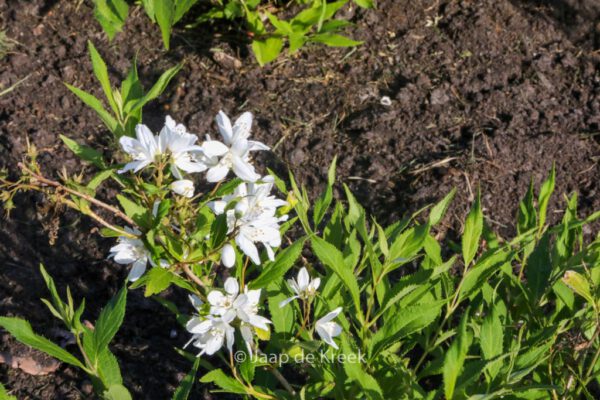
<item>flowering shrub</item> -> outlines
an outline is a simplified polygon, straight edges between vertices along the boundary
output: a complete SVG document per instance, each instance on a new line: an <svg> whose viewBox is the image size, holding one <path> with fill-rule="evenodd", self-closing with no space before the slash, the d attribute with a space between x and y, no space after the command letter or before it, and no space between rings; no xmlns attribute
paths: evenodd
<svg viewBox="0 0 600 400"><path fill-rule="evenodd" d="M93 148L64 139L78 157L101 168L88 182L63 175L60 182L44 176L36 160L36 148L31 145L16 182L1 176L2 199L8 211L13 207L13 195L22 190L43 192L49 202L73 208L102 225L102 235L115 238L108 258L129 268L127 285L103 309L93 327L81 323L84 301L76 309L69 289L63 302L50 276L41 268L52 299L44 301L52 314L63 322L75 340L77 355L35 333L23 318L0 317L0 325L22 342L89 373L98 395L106 399L132 398L123 384L118 361L108 348L124 318L127 291L141 288L174 313L190 338L180 353L194 364L173 398L187 399L201 367L204 371L199 381L229 393L261 399L369 398L390 399L596 398L600 371L600 240L584 237L582 227L600 218L600 211L582 219L577 213L577 194L567 197L562 221L552 226L547 223L548 202L554 190L555 174L553 169L535 199L533 184L518 207L517 235L509 240L496 235L484 220L479 194L466 217L459 243L438 241L436 230L455 194L451 192L434 206L384 228L368 215L345 185L345 198L334 201L335 159L329 171L326 191L311 203L305 188L299 187L291 173L287 182L253 165L251 155L269 147L251 139L252 114L244 113L233 122L221 111L215 118L220 137L206 136L204 141L168 116L158 135L139 123L130 134L114 125L121 152L114 157L124 162L112 163ZM95 197L98 186L110 180L120 189L113 205ZM174 304L158 295L172 285L188 293L190 304ZM296 222L302 232L287 233Z"/></svg>

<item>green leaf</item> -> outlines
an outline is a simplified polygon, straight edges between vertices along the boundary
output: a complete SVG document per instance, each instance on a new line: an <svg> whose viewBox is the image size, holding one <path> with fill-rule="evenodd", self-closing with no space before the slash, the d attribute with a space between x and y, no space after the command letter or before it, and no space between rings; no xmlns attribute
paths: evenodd
<svg viewBox="0 0 600 400"><path fill-rule="evenodd" d="M94 110L99 116L102 121L110 131L114 134L116 133L118 124L115 118L107 111L106 111L101 102L97 98L90 94L80 89L65 83L68 89L72 92L81 100L88 106Z"/></svg>
<svg viewBox="0 0 600 400"><path fill-rule="evenodd" d="M266 14L268 18L271 23L276 29L277 32L282 34L289 35L293 34L294 32L292 27L290 23L286 21L278 19L277 17L267 11Z"/></svg>
<svg viewBox="0 0 600 400"><path fill-rule="evenodd" d="M95 6L94 11L94 15L97 21L98 21L109 38L109 41L113 39L116 33L121 31L127 17L128 11L128 6L125 0L92 0Z"/></svg>
<svg viewBox="0 0 600 400"><path fill-rule="evenodd" d="M335 156L329 168L328 175L328 181L327 186L325 191L315 202L314 207L313 220L315 225L315 229L323 219L331 203L333 196L333 186L335 182L335 172L336 166L337 156Z"/></svg>
<svg viewBox="0 0 600 400"><path fill-rule="evenodd" d="M227 216L225 212L215 218L211 225L210 236L210 245L212 248L216 248L224 242L227 237L227 231L228 227L227 220Z"/></svg>
<svg viewBox="0 0 600 400"><path fill-rule="evenodd" d="M276 59L281 52L283 48L283 39L275 37L270 37L270 38L252 41L252 49L255 57L260 66L263 66L268 63Z"/></svg>
<svg viewBox="0 0 600 400"><path fill-rule="evenodd" d="M166 50L168 50L170 46L170 41L171 29L173 24L174 16L174 7L173 0L159 0L154 2L154 9L156 21L160 27L162 38Z"/></svg>
<svg viewBox="0 0 600 400"><path fill-rule="evenodd" d="M347 334L342 334L341 339L343 353L347 362L343 362L343 368L350 380L357 382L365 393L367 399L384 399L382 389L376 379L364 369L359 356L350 344L350 339Z"/></svg>
<svg viewBox="0 0 600 400"><path fill-rule="evenodd" d="M314 252L318 259L338 276L349 291L354 303L355 309L360 319L362 319L362 311L360 305L360 293L356 278L353 273L353 269L348 267L344 262L344 258L341 252L331 244L316 236L311 239L311 244Z"/></svg>
<svg viewBox="0 0 600 400"><path fill-rule="evenodd" d="M531 181L527 192L525 196L521 201L519 205L517 220L517 230L519 234L521 234L536 226L537 222L537 214L534 203L534 190L533 181Z"/></svg>
<svg viewBox="0 0 600 400"><path fill-rule="evenodd" d="M70 150L80 158L83 160L91 163L99 168L104 169L106 166L103 159L102 154L96 150L90 147L83 145L79 144L73 140L63 135L59 135L61 139Z"/></svg>
<svg viewBox="0 0 600 400"><path fill-rule="evenodd" d="M188 374L184 378L181 382L179 386L176 390L173 396L173 400L187 400L191 392L200 363L201 359L197 357L194 362L192 368Z"/></svg>
<svg viewBox="0 0 600 400"><path fill-rule="evenodd" d="M213 383L222 389L230 393L239 394L247 394L245 387L239 382L233 378L228 376L220 369L216 369L211 371L205 375L200 379L200 382L205 383Z"/></svg>
<svg viewBox="0 0 600 400"><path fill-rule="evenodd" d="M198 0L176 0L175 3L175 11L173 19L173 25L177 23L189 10Z"/></svg>
<svg viewBox="0 0 600 400"><path fill-rule="evenodd" d="M391 245L389 249L389 253L386 259L387 264L393 265L394 264L406 262L417 254L423 247L428 236L430 226L426 224L414 227L407 230L397 237Z"/></svg>
<svg viewBox="0 0 600 400"><path fill-rule="evenodd" d="M550 254L550 241L549 234L545 233L542 237L528 259L525 271L525 275L527 279L527 286L530 290L532 294L532 301L537 302L547 290L551 289L548 284L552 270L552 262Z"/></svg>
<svg viewBox="0 0 600 400"><path fill-rule="evenodd" d="M96 49L91 41L88 41L88 47L91 59L94 74L100 83L106 97L113 111L116 115L120 115L120 109L117 104L114 98L113 93L108 74L108 70L106 64Z"/></svg>
<svg viewBox="0 0 600 400"><path fill-rule="evenodd" d="M132 399L131 395L127 389L127 388L120 384L112 384L108 389L108 390L103 393L103 400L130 400Z"/></svg>
<svg viewBox="0 0 600 400"><path fill-rule="evenodd" d="M148 278L147 277L146 287L144 295L147 297L157 294L165 290L170 284L173 280L173 274L167 269L160 267L156 267L151 269L147 274Z"/></svg>
<svg viewBox="0 0 600 400"><path fill-rule="evenodd" d="M374 0L353 0L354 3L360 7L363 8L367 9L374 8Z"/></svg>
<svg viewBox="0 0 600 400"><path fill-rule="evenodd" d="M119 329L124 319L127 294L127 288L123 287L119 291L102 310L96 322L94 333L94 346L95 354L99 354L106 349L107 349L109 344Z"/></svg>
<svg viewBox="0 0 600 400"><path fill-rule="evenodd" d="M139 100L132 106L131 111L132 112L140 109L150 101L161 95L166 88L169 83L173 78L180 70L182 68L182 64L178 64L164 72L150 90Z"/></svg>
<svg viewBox="0 0 600 400"><path fill-rule="evenodd" d="M569 288L582 297L590 304L594 304L595 302L591 292L589 281L583 275L578 273L575 271L570 270L565 272L562 280Z"/></svg>
<svg viewBox="0 0 600 400"><path fill-rule="evenodd" d="M267 287L267 298L269 310L275 333L286 333L291 335L293 334L294 320L294 309L291 305L281 308L279 306L280 302L286 299L288 296L282 287L283 283L282 281L272 281Z"/></svg>
<svg viewBox="0 0 600 400"><path fill-rule="evenodd" d="M147 225L146 217L148 213L146 209L127 197L123 195L119 194L117 198L126 215L134 220L138 225L143 226Z"/></svg>
<svg viewBox="0 0 600 400"><path fill-rule="evenodd" d="M270 282L281 280L285 274L295 263L301 254L305 239L306 238L301 238L288 247L281 251L279 253L274 261L266 265L266 266L258 277L249 284L250 287L254 289L259 288L265 288Z"/></svg>
<svg viewBox="0 0 600 400"><path fill-rule="evenodd" d="M350 47L359 45L363 43L362 41L356 41L347 37L337 34L327 32L329 33L321 33L310 37L310 41L324 44L331 47Z"/></svg>
<svg viewBox="0 0 600 400"><path fill-rule="evenodd" d="M58 293L55 283L53 279L48 273L42 264L40 264L39 267L44 281L50 293L51 297L52 304L51 304L43 298L42 300L56 317L62 320L65 324L70 325L71 323L69 312L71 311L67 305L63 302Z"/></svg>
<svg viewBox="0 0 600 400"><path fill-rule="evenodd" d="M154 22L156 22L154 7L154 1L156 0L141 0L144 9L148 17Z"/></svg>
<svg viewBox="0 0 600 400"><path fill-rule="evenodd" d="M496 305L494 305L488 314L484 319L481 327L480 336L480 345L484 360L490 361L499 356L503 353L503 329ZM490 364L487 367L492 379L494 379L501 367L501 363L496 363Z"/></svg>
<svg viewBox="0 0 600 400"><path fill-rule="evenodd" d="M426 302L408 307L396 308L392 308L389 313L394 316L391 318L387 318L383 327L374 334L372 340L372 344L371 358L374 358L377 354L410 334L423 329L432 323L437 317L442 307L447 301L443 300L440 301Z"/></svg>
<svg viewBox="0 0 600 400"><path fill-rule="evenodd" d="M95 192L99 185L107 179L112 176L114 171L109 169L108 170L104 170L98 173L90 180L86 186L89 190L90 189Z"/></svg>
<svg viewBox="0 0 600 400"><path fill-rule="evenodd" d="M547 209L548 203L551 196L554 191L555 185L555 167L553 164L550 174L547 179L547 180L543 182L538 199L539 211L538 232L541 232L543 229L546 221Z"/></svg>
<svg viewBox="0 0 600 400"><path fill-rule="evenodd" d="M15 339L22 343L45 353L59 360L79 368L85 369L85 366L74 356L59 346L44 337L34 333L30 324L23 319L11 317L0 317L0 326L6 330L15 337Z"/></svg>
<svg viewBox="0 0 600 400"><path fill-rule="evenodd" d="M98 355L97 359L98 369L99 374L103 384L107 387L114 385L122 384L122 378L120 368L116 357L112 354L108 348L104 348Z"/></svg>
<svg viewBox="0 0 600 400"><path fill-rule="evenodd" d="M437 225L441 221L445 214L448 208L450 203L454 197L456 192L456 188L453 188L443 199L432 208L429 217L429 225L432 226Z"/></svg>
<svg viewBox="0 0 600 400"><path fill-rule="evenodd" d="M137 58L134 58L130 69L126 78L121 83L121 95L123 103L123 109L129 119L127 122L128 131L125 133L130 136L134 135L134 130L135 126L139 121L141 117L141 109L136 112L131 112L132 106L143 97L143 89L140 81L139 80L137 69Z"/></svg>
<svg viewBox="0 0 600 400"><path fill-rule="evenodd" d="M464 364L470 344L470 338L467 331L468 313L468 309L462 317L457 336L446 353L444 360L443 371L444 391L446 399L454 399L454 393L458 378L463 368Z"/></svg>
<svg viewBox="0 0 600 400"><path fill-rule="evenodd" d="M483 228L483 215L480 202L480 194L479 192L465 222L464 232L462 238L462 250L465 267L468 267L475 256L479 247L480 239Z"/></svg>
<svg viewBox="0 0 600 400"><path fill-rule="evenodd" d="M296 32L292 33L288 36L289 44L288 52L289 54L293 54L299 50L306 42L308 39L304 33L300 32Z"/></svg>
<svg viewBox="0 0 600 400"><path fill-rule="evenodd" d="M17 400L16 397L9 395L4 386L1 382L0 385L0 400Z"/></svg>
<svg viewBox="0 0 600 400"><path fill-rule="evenodd" d="M459 290L459 301L461 301L480 288L489 276L500 270L503 265L510 262L514 257L514 252L509 252L502 250L495 250L487 252L477 261L475 265L466 272Z"/></svg>

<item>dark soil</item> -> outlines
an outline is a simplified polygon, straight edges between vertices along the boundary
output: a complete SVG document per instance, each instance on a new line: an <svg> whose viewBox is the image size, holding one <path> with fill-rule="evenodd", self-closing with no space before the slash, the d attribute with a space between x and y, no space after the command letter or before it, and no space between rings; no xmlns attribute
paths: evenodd
<svg viewBox="0 0 600 400"><path fill-rule="evenodd" d="M77 9L74 1L0 0L0 27L20 44L0 62L0 90L27 76L27 80L10 94L0 97L0 165L14 174L28 140L37 146L46 175L56 177L61 169L89 172L60 142L59 133L111 152L111 139L97 117L64 87L63 81L96 92L85 41L92 40L106 59L115 82L124 77L130 61L139 51L140 75L149 84L167 67L183 60L186 64L166 93L145 111L145 121L156 130L167 112L199 134L214 132L213 117L220 108L233 115L248 109L256 114L255 136L273 147L273 153L259 161L283 173L289 166L314 196L322 187L328 166L335 154L339 156L338 174L381 223L388 223L441 198L455 185L459 192L445 226L457 230L479 185L489 224L505 236L514 232L515 209L531 178L538 185L556 162L557 186L552 218L560 218L563 192L579 191L583 216L600 208L600 5L594 0L474 0L380 1L377 10L365 11L347 7L342 12L356 24L350 33L365 44L353 50L310 46L291 58L284 58L262 69L252 60L242 36L221 26L175 32L172 51L164 54L157 26L152 28L140 9L133 10L124 32L109 44L92 16L89 1ZM57 242L51 246L41 224L51 226L55 218L38 208L43 199L29 193L16 198L18 206L11 219L0 222L0 314L27 317L36 330L54 339L58 322L51 318L38 298L47 295L37 268L42 261L63 290L69 283L76 298L87 298L87 318L94 321L100 308L121 285L127 269L105 259L112 240L100 239L93 223L70 212L60 214ZM129 297L126 322L113 345L128 386L137 398L167 399L190 366L172 350L186 340L173 317L155 303L134 290ZM0 380L20 399L85 399L89 384L82 373L63 364L54 375L33 376L0 365ZM28 350L3 333L0 350L20 354ZM208 398L205 389L197 386L193 398ZM383 95L391 98L390 106L381 105Z"/></svg>

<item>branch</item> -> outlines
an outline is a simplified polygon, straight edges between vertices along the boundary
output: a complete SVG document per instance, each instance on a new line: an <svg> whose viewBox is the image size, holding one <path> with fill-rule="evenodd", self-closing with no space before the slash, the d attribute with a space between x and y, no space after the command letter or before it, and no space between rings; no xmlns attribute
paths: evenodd
<svg viewBox="0 0 600 400"><path fill-rule="evenodd" d="M34 172L22 163L19 163L18 166L38 181L49 186L55 187L86 200L87 201L111 212L116 216L122 219L133 227L138 225L129 217L120 210L93 197L65 186L59 182L48 179Z"/></svg>

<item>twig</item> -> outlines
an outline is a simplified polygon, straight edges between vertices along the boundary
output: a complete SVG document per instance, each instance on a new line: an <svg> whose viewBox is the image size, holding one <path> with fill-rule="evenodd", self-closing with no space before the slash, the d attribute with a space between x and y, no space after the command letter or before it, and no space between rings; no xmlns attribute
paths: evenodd
<svg viewBox="0 0 600 400"><path fill-rule="evenodd" d="M206 284L197 276L193 273L187 264L183 263L179 265L181 265L182 269L187 276L193 281L200 286L205 289L207 289Z"/></svg>
<svg viewBox="0 0 600 400"><path fill-rule="evenodd" d="M34 172L27 167L22 163L18 163L19 168L28 173L34 178L44 184L54 187L59 188L71 194L75 195L111 212L116 216L122 219L130 225L137 226L137 224L129 217L120 210L93 197L75 190L67 187L56 181L51 180L44 177Z"/></svg>

